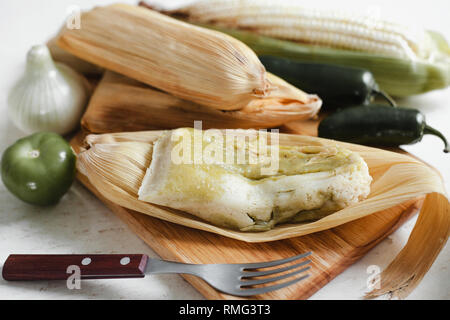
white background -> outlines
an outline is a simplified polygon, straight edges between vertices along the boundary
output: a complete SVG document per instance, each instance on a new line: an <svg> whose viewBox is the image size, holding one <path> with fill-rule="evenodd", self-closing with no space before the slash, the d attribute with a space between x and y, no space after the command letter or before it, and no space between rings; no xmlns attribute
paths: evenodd
<svg viewBox="0 0 450 320"><path fill-rule="evenodd" d="M22 203L6 191L4 185L0 181L0 266L10 253L144 253L150 256L157 255L134 234L111 212L77 182L70 191L57 206L50 208L36 208ZM77 5L83 9L112 2L104 0L91 1L85 0L56 0L52 1L0 0L0 152L24 134L15 128L7 119L6 104L8 90L23 71L26 52L32 45L45 42L55 33L63 22L71 5ZM0 299L202 299L201 295L178 275L156 275L144 279L112 280L95 280L83 282L81 290L68 290L63 282L8 283L0 278ZM366 12L378 9L382 17L412 24L420 24L426 28L440 31L450 41L450 0L413 1L409 0L376 0L368 1L356 0L324 1L302 1L307 5L329 7ZM374 264L384 268L395 256L404 244L415 222L414 218L313 296L312 299L360 299L366 290L367 267ZM429 124L439 129L450 139L450 88L399 101L401 105L418 108L425 113ZM450 299L449 249L447 245L417 289L410 295L409 299ZM434 136L425 136L422 142L405 149L439 169L446 183L447 190L450 190L450 155L442 153L443 143ZM175 4L180 1L163 1L158 3ZM121 1L133 3L138 1Z"/></svg>

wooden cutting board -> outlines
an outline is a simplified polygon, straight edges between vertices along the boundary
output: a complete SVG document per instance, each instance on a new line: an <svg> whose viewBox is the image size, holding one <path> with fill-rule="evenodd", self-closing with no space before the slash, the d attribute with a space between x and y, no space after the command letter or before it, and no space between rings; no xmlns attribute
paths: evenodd
<svg viewBox="0 0 450 320"><path fill-rule="evenodd" d="M422 199L412 200L395 207L371 215L326 231L300 237L265 243L248 243L228 238L215 234L188 228L148 216L119 206L104 198L89 182L86 177L79 174L78 179L118 216L162 258L187 263L238 263L257 262L280 259L306 252L312 251L310 277L289 287L250 298L255 299L306 299L316 292L349 266L362 257L373 247L398 228L407 220L416 213L422 203ZM236 299L236 297L219 292L197 277L187 275L182 275L207 299ZM316 135L318 120L299 123L294 123L283 126L280 131L286 132ZM71 142L73 147L77 151L82 142L84 134L80 132ZM357 288L347 288L351 290Z"/></svg>

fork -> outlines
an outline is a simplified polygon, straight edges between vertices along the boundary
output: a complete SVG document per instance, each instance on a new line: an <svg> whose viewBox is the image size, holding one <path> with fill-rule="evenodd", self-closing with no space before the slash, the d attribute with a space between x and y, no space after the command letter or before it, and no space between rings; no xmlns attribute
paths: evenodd
<svg viewBox="0 0 450 320"><path fill-rule="evenodd" d="M188 264L151 258L143 254L121 254L63 255L17 254L9 255L3 266L2 273L3 279L11 281L44 280L67 280L78 270L79 279L135 278L141 278L148 274L163 274L172 273L193 275L201 278L213 287L222 292L237 296L250 296L262 294L267 292L284 288L307 278L310 274L302 274L310 269L310 260L299 261L312 253L306 253L279 260L257 263L231 264ZM283 282L278 282L289 278L293 279ZM260 269L271 268L267 270Z"/></svg>

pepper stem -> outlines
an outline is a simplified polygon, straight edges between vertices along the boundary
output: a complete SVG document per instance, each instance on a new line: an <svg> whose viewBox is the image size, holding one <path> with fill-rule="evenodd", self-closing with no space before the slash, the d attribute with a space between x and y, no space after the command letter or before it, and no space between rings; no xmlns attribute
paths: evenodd
<svg viewBox="0 0 450 320"><path fill-rule="evenodd" d="M375 90L377 89L371 91L374 93L376 94L374 95L378 95L382 97L386 100L387 100L389 104L393 107L397 107L397 105L393 98L391 97L385 92L381 90Z"/></svg>
<svg viewBox="0 0 450 320"><path fill-rule="evenodd" d="M424 134L431 134L440 137L443 141L445 145L444 153L448 153L450 152L450 148L448 143L446 139L442 133L435 129L427 125L426 125L424 130Z"/></svg>

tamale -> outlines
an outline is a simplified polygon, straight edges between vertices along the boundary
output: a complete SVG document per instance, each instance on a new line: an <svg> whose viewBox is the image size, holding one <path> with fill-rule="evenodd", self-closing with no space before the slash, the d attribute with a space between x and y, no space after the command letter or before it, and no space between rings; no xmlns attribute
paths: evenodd
<svg viewBox="0 0 450 320"><path fill-rule="evenodd" d="M265 69L253 51L240 41L222 33L191 25L141 7L118 4L104 7L97 7L81 15L82 29L64 29L60 32L57 42L60 47L82 59L140 81L167 92L177 97L219 110L239 110L248 105L251 101L268 98L281 101L294 101L307 106L318 98L308 95L278 79L273 82L266 73ZM305 118L314 115L317 110L312 110ZM253 102L256 108L261 107L257 102Z"/></svg>
<svg viewBox="0 0 450 320"><path fill-rule="evenodd" d="M371 180L367 166L358 155L338 147L296 147L280 146L278 150L271 149L270 156L260 150L269 150L269 146L258 135L249 136L249 142L237 139L227 134L223 137L211 136L199 130L181 128L167 133L155 142L151 162L138 193L140 200L170 207L191 213L216 225L246 231L267 230L281 222L285 222L297 217L301 220L311 220L336 211L365 198L369 193ZM207 148L215 151L213 158L196 160L196 156L208 157ZM177 152L181 152L182 161L176 161ZM232 152L227 154L231 147ZM254 161L250 160L253 155Z"/></svg>
<svg viewBox="0 0 450 320"><path fill-rule="evenodd" d="M244 129L251 128L273 128L288 122L304 119L320 109L321 100L317 99L308 105L300 105L294 101L277 101L273 104L273 99L258 99L241 110L229 111L221 111L197 104L193 102L181 99L132 79L110 71L106 71L102 79L96 88L81 122L83 128L92 133L98 133L132 131L160 129L172 129L182 127L192 127L195 121L202 121L203 129L216 128L240 128Z"/></svg>
<svg viewBox="0 0 450 320"><path fill-rule="evenodd" d="M135 171L130 170L122 175L115 184L121 185L124 190L136 190L137 181L143 180L137 193L139 200L188 212L215 225L245 231L261 231L273 228L276 224L293 220L304 221L317 219L362 200L369 194L371 179L367 166L360 156L341 147L307 146L300 147L290 146L280 146L267 140L267 132L252 130L225 130L225 135L217 129L203 131L190 128L182 128L165 132L151 144L151 153L148 147L141 147L141 156L133 156L134 163L145 155L146 163L142 162L141 169L146 169L146 174L138 179L126 178ZM88 175L86 166L97 165L97 171L108 176L115 175L118 171L110 169L107 163L117 157L117 165L122 158L127 159L120 151L115 154L102 152L103 145L95 145L89 150L80 154L80 170ZM121 150L134 146L139 147L138 142L125 142L114 150ZM125 162L120 167L125 170Z"/></svg>

